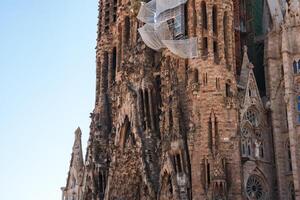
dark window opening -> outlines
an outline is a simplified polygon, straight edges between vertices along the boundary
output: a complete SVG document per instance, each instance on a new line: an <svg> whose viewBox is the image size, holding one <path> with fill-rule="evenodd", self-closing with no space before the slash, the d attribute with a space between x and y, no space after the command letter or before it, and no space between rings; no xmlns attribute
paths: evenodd
<svg viewBox="0 0 300 200"><path fill-rule="evenodd" d="M205 37L203 39L203 49L202 56L207 56L208 54L208 39L209 38Z"/></svg>
<svg viewBox="0 0 300 200"><path fill-rule="evenodd" d="M124 42L129 43L130 41L130 35L131 29L130 31L131 27L130 23L130 19L128 16L125 18L125 22L124 35Z"/></svg>
<svg viewBox="0 0 300 200"><path fill-rule="evenodd" d="M210 116L208 124L208 131L209 131L208 135L209 133L208 137L209 141L208 140L209 148L212 149L212 120Z"/></svg>
<svg viewBox="0 0 300 200"><path fill-rule="evenodd" d="M219 58L218 45L216 41L213 42L214 57L214 61L217 65L219 62Z"/></svg>
<svg viewBox="0 0 300 200"><path fill-rule="evenodd" d="M108 57L108 52L104 52L103 68L101 69L103 70L102 73L103 84L104 92L106 92L108 87L108 64L109 66Z"/></svg>
<svg viewBox="0 0 300 200"><path fill-rule="evenodd" d="M260 157L263 158L264 158L264 150L263 143L260 147Z"/></svg>
<svg viewBox="0 0 300 200"><path fill-rule="evenodd" d="M175 168L177 173L182 173L182 167L181 158L179 154L176 154L174 157Z"/></svg>
<svg viewBox="0 0 300 200"><path fill-rule="evenodd" d="M100 193L104 193L103 179L102 173L100 171L99 183L100 187L99 185L100 189L99 187L100 190Z"/></svg>
<svg viewBox="0 0 300 200"><path fill-rule="evenodd" d="M144 105L144 101L143 92L141 88L139 91L140 99L140 103L141 107L140 105L141 112L142 126L143 130L147 129L146 128L145 116Z"/></svg>
<svg viewBox="0 0 300 200"><path fill-rule="evenodd" d="M115 82L116 76L117 59L117 50L115 46L113 49L112 62L111 77L112 81Z"/></svg>
<svg viewBox="0 0 300 200"><path fill-rule="evenodd" d="M173 190L172 181L170 176L168 176L168 187L170 194L173 194Z"/></svg>
<svg viewBox="0 0 300 200"><path fill-rule="evenodd" d="M169 127L172 128L173 126L173 118L172 109L171 102L172 104L172 99L170 96L169 101Z"/></svg>
<svg viewBox="0 0 300 200"><path fill-rule="evenodd" d="M207 30L208 25L207 24L207 14L206 3L203 1L202 0L201 6L202 20L202 28Z"/></svg>
<svg viewBox="0 0 300 200"><path fill-rule="evenodd" d="M288 171L291 172L293 171L292 163L292 159L290 146L290 142L288 140L287 144L287 148L286 146L287 150L288 162Z"/></svg>
<svg viewBox="0 0 300 200"><path fill-rule="evenodd" d="M117 3L118 5L117 0L114 0L113 6L114 4L113 11L113 22L116 22L117 20Z"/></svg>
<svg viewBox="0 0 300 200"><path fill-rule="evenodd" d="M231 88L230 84L226 83L226 97L232 97Z"/></svg>
<svg viewBox="0 0 300 200"><path fill-rule="evenodd" d="M194 83L199 83L199 73L197 69L195 69L194 72Z"/></svg>
<svg viewBox="0 0 300 200"><path fill-rule="evenodd" d="M213 26L213 33L216 34L217 34L218 29L217 18L218 12L217 11L217 7L218 6L214 5L212 11L212 16L213 20L212 18Z"/></svg>
<svg viewBox="0 0 300 200"><path fill-rule="evenodd" d="M210 185L211 178L210 177L210 165L208 162L206 167L207 179L207 184Z"/></svg>
<svg viewBox="0 0 300 200"><path fill-rule="evenodd" d="M105 172L103 171L99 171L99 187L100 195L99 193L100 197L100 200L103 200L104 198L105 191L106 187L106 179Z"/></svg>
<svg viewBox="0 0 300 200"><path fill-rule="evenodd" d="M107 3L105 5L105 9L104 22L104 26L105 26L104 28L106 33L109 29L110 17L110 5L111 4Z"/></svg>
<svg viewBox="0 0 300 200"><path fill-rule="evenodd" d="M295 74L299 73L298 67L299 69L298 64L295 60L293 63L293 67L294 73Z"/></svg>
<svg viewBox="0 0 300 200"><path fill-rule="evenodd" d="M251 147L249 141L248 142L247 147L248 153L247 151L249 157L250 155L251 157Z"/></svg>
<svg viewBox="0 0 300 200"><path fill-rule="evenodd" d="M228 37L229 35L227 31L228 21L228 15L226 11L224 14L223 23L224 39L224 47L225 61L228 68L229 62L229 54L228 49L229 51L228 47L229 48L228 42L229 44L229 39Z"/></svg>

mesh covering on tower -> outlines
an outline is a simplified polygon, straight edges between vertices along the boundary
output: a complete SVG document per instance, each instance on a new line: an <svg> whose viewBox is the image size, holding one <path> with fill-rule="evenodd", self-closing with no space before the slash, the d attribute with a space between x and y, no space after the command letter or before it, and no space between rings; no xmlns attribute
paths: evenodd
<svg viewBox="0 0 300 200"><path fill-rule="evenodd" d="M139 28L139 32L143 40L147 46L157 51L167 47L171 52L183 58L193 58L198 57L197 37L186 39L185 36L185 18L184 11L185 13L184 5L188 0L153 0L147 3L142 3L140 10L137 17L142 22L146 23L143 27Z"/></svg>

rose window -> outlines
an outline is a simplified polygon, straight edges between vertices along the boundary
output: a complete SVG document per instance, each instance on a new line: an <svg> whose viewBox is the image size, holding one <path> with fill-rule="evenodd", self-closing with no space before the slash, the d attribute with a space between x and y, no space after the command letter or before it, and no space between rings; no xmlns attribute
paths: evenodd
<svg viewBox="0 0 300 200"><path fill-rule="evenodd" d="M260 200L264 200L266 195L265 189L260 178L256 176L250 176L247 182L246 189L247 194L250 199Z"/></svg>

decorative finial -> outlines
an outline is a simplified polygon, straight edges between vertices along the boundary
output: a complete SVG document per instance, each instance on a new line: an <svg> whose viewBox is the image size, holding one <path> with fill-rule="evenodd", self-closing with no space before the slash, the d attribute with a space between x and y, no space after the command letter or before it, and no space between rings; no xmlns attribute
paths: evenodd
<svg viewBox="0 0 300 200"><path fill-rule="evenodd" d="M248 66L249 68L250 69L254 69L254 65L251 63L250 62Z"/></svg>
<svg viewBox="0 0 300 200"><path fill-rule="evenodd" d="M246 53L248 53L248 48L245 44L243 48L243 51L244 55Z"/></svg>
<svg viewBox="0 0 300 200"><path fill-rule="evenodd" d="M77 136L81 137L82 133L80 127L78 127L75 132L76 137L79 137Z"/></svg>

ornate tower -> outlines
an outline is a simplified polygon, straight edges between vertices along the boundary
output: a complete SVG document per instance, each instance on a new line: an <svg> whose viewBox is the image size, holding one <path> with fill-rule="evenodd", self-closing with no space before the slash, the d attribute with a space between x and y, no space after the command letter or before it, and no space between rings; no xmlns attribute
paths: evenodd
<svg viewBox="0 0 300 200"><path fill-rule="evenodd" d="M267 94L269 101L271 112L271 119L273 131L276 166L277 171L279 199L300 199L300 183L299 179L300 171L299 154L300 112L299 82L300 62L300 41L298 36L300 31L300 4L299 0L291 0L286 4L284 20L281 24L277 23L280 19L282 13L275 13L273 16L273 26L267 37L265 53L265 68L267 87Z"/></svg>
<svg viewBox="0 0 300 200"><path fill-rule="evenodd" d="M238 130L237 87L236 78L234 15L234 3L230 0L217 0L189 1L181 3L173 19L169 19L168 24L175 40L187 37L196 37L198 42L198 57L193 59L183 59L166 50L156 52L147 47L138 33L138 29L143 24L136 18L141 2L137 0L100 0L99 5L99 15L97 49L97 73L96 102L95 109L92 115L91 132L86 160L86 166L84 182L84 199L157 199L242 199L241 187L242 177Z"/></svg>
<svg viewBox="0 0 300 200"><path fill-rule="evenodd" d="M241 140L242 172L243 170L243 181L245 196L250 199L276 199L277 196L276 185L274 154L272 131L270 127L269 109L266 105L266 101L261 99L256 80L254 75L253 64L249 61L247 53L247 47L244 47L244 55L238 87L239 89L240 120L240 125L239 129Z"/></svg>
<svg viewBox="0 0 300 200"><path fill-rule="evenodd" d="M198 36L199 50L200 57L197 59L189 60L187 66L189 74L188 79L188 103L189 115L187 114L191 133L187 131L187 141L189 150L190 160L192 192L193 199L242 199L241 183L242 178L238 130L237 84L236 80L234 24L234 6L233 1L189 1L188 4L189 13L194 15L188 16L196 20L188 20L189 34Z"/></svg>
<svg viewBox="0 0 300 200"><path fill-rule="evenodd" d="M62 188L61 188L63 193L62 196L62 200L68 199L79 200L82 198L82 188L84 172L84 162L82 152L81 138L82 132L81 134L81 129L78 127L75 132L75 139L72 152L69 171L67 179L66 187Z"/></svg>

